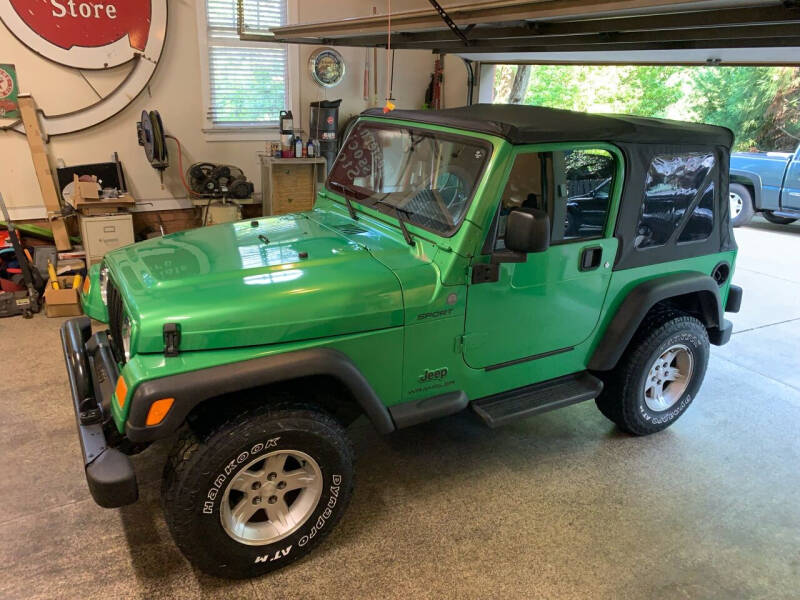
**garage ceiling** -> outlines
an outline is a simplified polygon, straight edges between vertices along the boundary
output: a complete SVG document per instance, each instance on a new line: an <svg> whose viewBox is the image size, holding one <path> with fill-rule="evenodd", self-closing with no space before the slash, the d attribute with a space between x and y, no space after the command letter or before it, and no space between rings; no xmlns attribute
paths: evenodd
<svg viewBox="0 0 800 600"><path fill-rule="evenodd" d="M393 14L391 46L396 49L425 49L440 53L448 53L483 62L537 62L695 64L800 64L800 0L592 0L501 0L443 7L459 31L452 31L433 8ZM317 45L386 47L388 22L386 14L327 22L290 25L272 30L271 36L242 34L244 38Z"/></svg>

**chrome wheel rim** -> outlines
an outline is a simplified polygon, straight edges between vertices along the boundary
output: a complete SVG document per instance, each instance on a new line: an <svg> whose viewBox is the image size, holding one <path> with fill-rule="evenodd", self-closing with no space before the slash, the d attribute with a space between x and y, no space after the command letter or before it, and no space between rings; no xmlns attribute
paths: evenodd
<svg viewBox="0 0 800 600"><path fill-rule="evenodd" d="M694 360L691 351L684 344L675 344L662 353L652 364L644 385L644 397L646 405L651 411L660 412L671 408L684 394L692 377Z"/></svg>
<svg viewBox="0 0 800 600"><path fill-rule="evenodd" d="M281 450L253 459L231 479L226 488L221 502L220 515L223 528L230 537L241 543L249 545L267 545L280 540L290 535L306 522L316 508L322 493L322 474L318 463L310 456L297 450Z"/></svg>
<svg viewBox="0 0 800 600"><path fill-rule="evenodd" d="M731 192L729 195L730 202L731 218L735 218L741 213L743 206L743 199L738 194Z"/></svg>

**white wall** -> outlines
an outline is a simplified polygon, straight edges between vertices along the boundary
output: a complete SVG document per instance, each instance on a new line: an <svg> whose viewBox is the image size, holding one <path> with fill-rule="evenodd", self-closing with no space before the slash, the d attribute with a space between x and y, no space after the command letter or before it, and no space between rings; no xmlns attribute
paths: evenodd
<svg viewBox="0 0 800 600"><path fill-rule="evenodd" d="M175 146L168 141L171 163L162 186L157 172L150 167L136 139L136 124L143 110L159 109L168 132L179 138L184 146L185 166L195 161L225 162L241 166L260 191L260 171L256 154L265 147L264 141L207 141L202 131L203 123L198 42L195 3L204 0L169 0L169 30L163 56L149 87L125 109L112 119L85 131L53 138L48 146L51 160L62 158L68 165L108 161L115 150L119 153L131 191L142 202L152 202L154 206L142 209L166 209L189 205L179 179ZM77 71L51 63L27 49L4 26L0 25L0 61L16 64L21 90L32 94L46 114L56 114L75 110L96 100L97 96L83 76L103 95L114 88L130 67L126 66L104 72ZM0 132L0 188L11 210L12 218L21 219L43 218L45 214L25 137L12 132ZM394 94L398 108L417 108L421 106L435 58L429 51L397 51L395 63ZM362 96L365 49L340 48L348 66L345 81L327 92L329 99L343 98L339 123L368 107ZM320 21L370 14L374 3L381 12L386 8L384 1L334 0L297 0L298 22ZM299 51L300 105L303 109L302 124L306 128L308 102L326 97L326 92L312 81L306 67L308 58L314 47L301 46ZM459 58L447 57L445 103L449 106L464 104L465 96L465 72ZM426 0L395 0L392 4L393 11L428 6ZM379 51L378 71L380 75L379 100L382 105L384 96L385 52Z"/></svg>

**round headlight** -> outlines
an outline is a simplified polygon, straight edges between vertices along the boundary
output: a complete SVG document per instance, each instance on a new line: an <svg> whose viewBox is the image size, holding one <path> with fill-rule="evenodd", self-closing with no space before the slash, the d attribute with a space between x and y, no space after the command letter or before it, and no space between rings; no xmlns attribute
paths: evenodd
<svg viewBox="0 0 800 600"><path fill-rule="evenodd" d="M126 362L130 360L131 356L131 327L130 320L126 314L123 318L121 325L121 335L123 348Z"/></svg>
<svg viewBox="0 0 800 600"><path fill-rule="evenodd" d="M108 274L109 272L107 267L103 266L99 272L98 280L101 298L104 305L108 304L107 296L108 292L107 288L108 282Z"/></svg>

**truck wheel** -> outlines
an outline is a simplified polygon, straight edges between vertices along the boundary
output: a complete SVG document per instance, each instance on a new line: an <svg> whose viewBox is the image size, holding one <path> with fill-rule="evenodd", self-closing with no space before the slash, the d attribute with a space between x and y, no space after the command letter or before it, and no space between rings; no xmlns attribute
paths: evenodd
<svg viewBox="0 0 800 600"><path fill-rule="evenodd" d="M733 227L739 227L749 224L753 217L754 213L754 209L751 195L749 190L743 185L732 182L729 186L730 210L731 223Z"/></svg>
<svg viewBox="0 0 800 600"><path fill-rule="evenodd" d="M285 566L309 553L335 526L349 502L353 484L353 458L351 446L341 425L329 415L303 405L285 405L244 411L209 434L202 436L187 430L176 443L166 464L162 488L162 502L166 520L175 542L190 562L206 573L223 578L244 578L256 576Z"/></svg>
<svg viewBox="0 0 800 600"><path fill-rule="evenodd" d="M709 357L709 341L705 327L696 319L677 311L667 310L648 316L640 327L615 369L604 375L604 388L596 403L601 412L622 430L635 435L645 435L665 429L679 418L692 402L703 381Z"/></svg>
<svg viewBox="0 0 800 600"><path fill-rule="evenodd" d="M790 224L798 220L794 218L782 217L776 216L770 211L764 211L762 214L765 219L770 222L775 224L784 225Z"/></svg>

